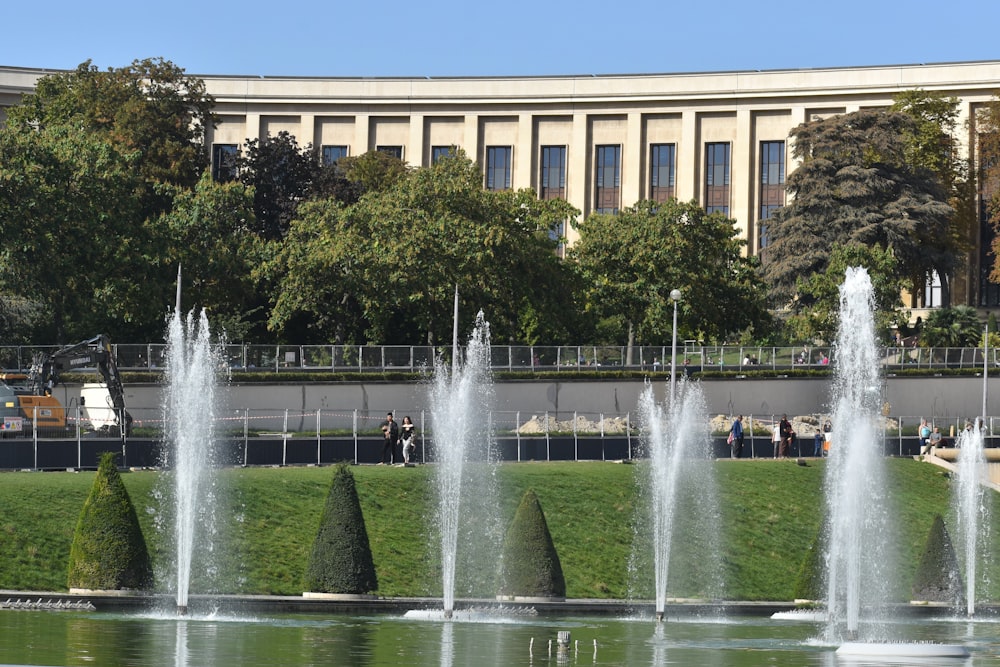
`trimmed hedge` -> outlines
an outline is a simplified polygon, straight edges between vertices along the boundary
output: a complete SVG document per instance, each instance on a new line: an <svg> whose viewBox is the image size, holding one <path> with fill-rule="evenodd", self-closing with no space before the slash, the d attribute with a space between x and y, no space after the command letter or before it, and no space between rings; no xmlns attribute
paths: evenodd
<svg viewBox="0 0 1000 667"><path fill-rule="evenodd" d="M338 464L335 468L332 482L321 518L318 533L313 545L304 582L306 591L339 594L364 594L377 590L378 582L368 536L353 475L347 464Z"/></svg>
<svg viewBox="0 0 1000 667"><path fill-rule="evenodd" d="M115 463L115 453L106 452L102 455L93 485L79 517L70 551L68 581L69 588L112 590L146 590L153 584L153 574L150 556L135 510Z"/></svg>
<svg viewBox="0 0 1000 667"><path fill-rule="evenodd" d="M937 514L934 518L914 579L912 590L912 600L943 602L955 605L960 604L964 601L964 588L960 574L958 560L952 542L941 515Z"/></svg>
<svg viewBox="0 0 1000 667"><path fill-rule="evenodd" d="M528 489L525 493L505 536L502 557L500 595L509 596L565 598L566 585L558 554L554 546L541 506L533 489Z"/></svg>

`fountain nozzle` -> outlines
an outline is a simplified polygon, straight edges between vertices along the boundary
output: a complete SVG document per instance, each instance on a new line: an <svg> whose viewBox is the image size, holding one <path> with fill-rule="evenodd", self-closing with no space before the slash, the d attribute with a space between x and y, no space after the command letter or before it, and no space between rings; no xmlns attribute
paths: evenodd
<svg viewBox="0 0 1000 667"><path fill-rule="evenodd" d="M657 611L655 617L656 623L662 623L664 619L664 612L662 611Z"/></svg>
<svg viewBox="0 0 1000 667"><path fill-rule="evenodd" d="M188 614L188 607L185 605L178 605L177 608L177 615L180 616L187 616Z"/></svg>
<svg viewBox="0 0 1000 667"><path fill-rule="evenodd" d="M445 609L443 613L443 617L446 619L451 619L453 616L453 610L449 609Z"/></svg>

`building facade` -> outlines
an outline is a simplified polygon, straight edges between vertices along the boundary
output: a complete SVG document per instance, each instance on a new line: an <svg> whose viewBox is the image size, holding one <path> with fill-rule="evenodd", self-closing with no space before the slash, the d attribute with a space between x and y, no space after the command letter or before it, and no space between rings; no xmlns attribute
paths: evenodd
<svg viewBox="0 0 1000 667"><path fill-rule="evenodd" d="M767 245L767 218L786 201L785 179L794 168L788 132L803 122L869 108L886 108L901 91L919 89L959 99L962 149L974 155L977 110L993 99L1000 86L1000 61L983 62L793 70L669 74L527 77L444 78L312 78L202 75L221 122L206 135L216 177L227 177L229 159L246 141L288 131L301 146L312 144L326 161L383 149L414 166L427 166L456 146L483 167L483 186L495 189L532 187L541 198L563 197L583 213L614 212L643 199L696 201L709 211L721 211L735 220L751 254ZM983 222L966 270L955 278L953 302L986 307L1000 306L1000 286L989 284L991 227ZM33 89L36 79L52 71L0 67L0 111ZM913 295L910 307L937 306L933 283L924 294ZM564 230L570 244L575 240L572 228Z"/></svg>

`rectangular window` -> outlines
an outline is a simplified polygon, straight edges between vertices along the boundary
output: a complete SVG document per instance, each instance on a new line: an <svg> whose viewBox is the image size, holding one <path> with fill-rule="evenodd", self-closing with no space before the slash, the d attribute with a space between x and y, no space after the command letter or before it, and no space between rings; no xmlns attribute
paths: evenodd
<svg viewBox="0 0 1000 667"><path fill-rule="evenodd" d="M511 162L512 148L508 146L488 146L486 150L487 155L486 180L486 189L494 191L511 189Z"/></svg>
<svg viewBox="0 0 1000 667"><path fill-rule="evenodd" d="M321 147L322 155L322 165L327 166L335 164L339 159L348 155L348 146L334 145L325 145Z"/></svg>
<svg viewBox="0 0 1000 667"><path fill-rule="evenodd" d="M650 182L649 197L653 201L662 203L675 196L676 144L651 144L650 149Z"/></svg>
<svg viewBox="0 0 1000 667"><path fill-rule="evenodd" d="M403 146L380 145L376 147L376 150L380 152L385 153L394 157L401 160L403 159Z"/></svg>
<svg viewBox="0 0 1000 667"><path fill-rule="evenodd" d="M539 193L540 199L554 199L566 197L566 146L543 146L541 150L541 168Z"/></svg>
<svg viewBox="0 0 1000 667"><path fill-rule="evenodd" d="M432 146L431 151L431 164L433 165L440 161L443 158L455 155L456 151L454 146Z"/></svg>
<svg viewBox="0 0 1000 667"><path fill-rule="evenodd" d="M730 192L730 145L727 141L719 143L706 143L705 148L705 198L704 207L707 213L720 212L729 216Z"/></svg>
<svg viewBox="0 0 1000 667"><path fill-rule="evenodd" d="M238 168L237 164L238 152L238 146L235 144L213 144L212 151L212 179L218 182L227 182L236 180L238 176Z"/></svg>
<svg viewBox="0 0 1000 667"><path fill-rule="evenodd" d="M939 274L933 270L930 278L926 281L924 293L923 307L928 308L937 308L942 306L942 285Z"/></svg>
<svg viewBox="0 0 1000 667"><path fill-rule="evenodd" d="M760 235L758 241L758 249L766 248L768 242L767 227L763 222L770 218L774 211L785 204L785 141L765 141L760 143L760 187L758 195L759 201L759 225Z"/></svg>
<svg viewBox="0 0 1000 667"><path fill-rule="evenodd" d="M620 206L621 145L600 145L596 147L595 166L595 212L617 214Z"/></svg>

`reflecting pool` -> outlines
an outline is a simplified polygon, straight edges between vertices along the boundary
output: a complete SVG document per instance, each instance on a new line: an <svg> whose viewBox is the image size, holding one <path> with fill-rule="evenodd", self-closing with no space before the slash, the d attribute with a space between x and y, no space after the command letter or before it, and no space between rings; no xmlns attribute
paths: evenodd
<svg viewBox="0 0 1000 667"><path fill-rule="evenodd" d="M383 615L363 616L279 615L252 617L212 616L188 618L84 612L0 611L0 663L22 665L176 666L239 665L245 667L281 665L425 666L594 665L703 665L707 666L932 664L913 660L868 662L838 658L834 647L821 644L821 627L816 623L744 617L717 621L674 619L658 626L649 619L626 619L529 616L505 619L484 617L468 622L438 622ZM1000 666L1000 624L995 620L922 619L896 624L893 633L899 641L953 643L965 645L971 652L970 659L935 660L933 665ZM560 631L570 632L569 648L560 651L557 640Z"/></svg>

